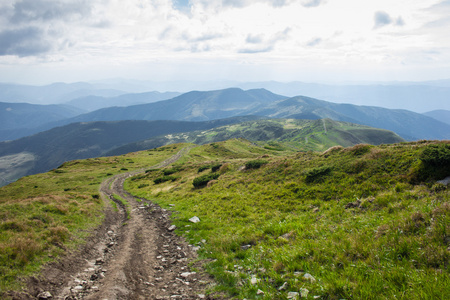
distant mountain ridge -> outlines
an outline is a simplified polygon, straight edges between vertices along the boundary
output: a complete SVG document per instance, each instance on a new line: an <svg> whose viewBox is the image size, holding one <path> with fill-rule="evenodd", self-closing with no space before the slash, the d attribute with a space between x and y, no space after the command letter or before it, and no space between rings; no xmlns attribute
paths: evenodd
<svg viewBox="0 0 450 300"><path fill-rule="evenodd" d="M262 117L252 116L245 116L209 121L198 122L176 121L122 121L75 123L53 129L13 141L0 143L0 177L4 182L11 181L23 176L47 171L60 165L69 160L90 158L108 155L117 155L139 150L153 148L168 144L180 142L192 142L201 144L216 141L221 141L232 138L247 138L254 141L266 141L276 139L283 141L292 141L294 147L299 146L305 149L317 150L318 145L323 148L339 144L346 146L361 142L375 144L400 142L404 140L391 132L354 124L344 124L329 120L318 121L304 120L270 120L256 121ZM222 127L216 131L211 129Z"/></svg>
<svg viewBox="0 0 450 300"><path fill-rule="evenodd" d="M61 104L76 98L90 95L95 96L112 97L127 93L122 91L113 89L99 89L89 83L81 82L76 83L54 83L49 85L39 86L24 85L16 84L0 83L0 101L7 102L25 102L33 104Z"/></svg>
<svg viewBox="0 0 450 300"><path fill-rule="evenodd" d="M102 109L75 117L70 119L55 123L55 125L63 125L75 122L107 121L130 120L172 120L195 121L204 121L238 116L249 115L254 111L278 100L285 99L285 96L273 94L269 91L263 89L243 91L242 89L234 88L211 91L194 91L186 93L171 99L153 103L123 107L114 107Z"/></svg>
<svg viewBox="0 0 450 300"><path fill-rule="evenodd" d="M450 125L421 114L405 110L394 110L370 106L360 106L349 104L338 104L303 96L289 98L263 89L245 91L235 88L222 90L201 92L197 91L190 92L171 99L143 105L107 108L74 117L75 118L55 122L52 126L60 126L74 122L108 121L127 120L174 120L201 121L247 115L256 115L274 118L316 119L325 118L340 121L350 122L393 131L408 140L429 139L450 139Z"/></svg>
<svg viewBox="0 0 450 300"><path fill-rule="evenodd" d="M348 104L339 104L302 96L298 96L277 102L261 110L254 113L255 115L268 116L274 118L316 119L323 118L329 118L334 120L355 123L390 130L395 132L407 140L428 139L450 139L450 127L449 125L424 115L405 110L395 110L377 107L365 106L360 106Z"/></svg>
<svg viewBox="0 0 450 300"><path fill-rule="evenodd" d="M40 105L24 103L12 103L0 102L0 129L5 130L27 128L37 127L49 122L70 118L85 112L84 110L66 105Z"/></svg>
<svg viewBox="0 0 450 300"><path fill-rule="evenodd" d="M432 111L424 113L425 116L431 117L439 121L450 125L450 110L436 110Z"/></svg>
<svg viewBox="0 0 450 300"><path fill-rule="evenodd" d="M113 97L91 96L87 96L74 99L66 103L68 105L89 111L93 111L104 108L116 106L122 107L143 104L155 102L170 99L180 95L180 93L176 92L168 92L162 93L155 91L150 92L140 93L129 93Z"/></svg>

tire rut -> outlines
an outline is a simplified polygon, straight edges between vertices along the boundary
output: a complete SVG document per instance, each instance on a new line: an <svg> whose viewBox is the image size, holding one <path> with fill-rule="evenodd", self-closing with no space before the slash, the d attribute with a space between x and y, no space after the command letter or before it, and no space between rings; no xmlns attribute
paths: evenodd
<svg viewBox="0 0 450 300"><path fill-rule="evenodd" d="M81 299L215 299L204 294L206 289L213 285L213 281L206 273L198 271L202 269L202 263L197 260L196 248L189 244L181 237L174 234L170 222L170 212L145 199L137 199L123 189L124 180L145 171L139 170L114 176L102 182L100 189L101 198L107 203L105 220L82 250L46 268L42 273L44 278L28 280L28 293L17 294L16 299L45 299L45 293L51 293L51 299L75 300ZM162 168L176 161L193 147L186 147L170 158L152 167ZM109 200L112 200L117 208L113 209ZM122 203L119 198L126 200L127 204ZM190 272L194 267L197 272Z"/></svg>

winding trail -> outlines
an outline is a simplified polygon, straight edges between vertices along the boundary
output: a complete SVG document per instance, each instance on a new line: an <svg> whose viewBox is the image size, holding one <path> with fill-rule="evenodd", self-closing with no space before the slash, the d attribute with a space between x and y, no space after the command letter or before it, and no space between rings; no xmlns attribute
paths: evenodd
<svg viewBox="0 0 450 300"><path fill-rule="evenodd" d="M144 172L144 169L114 176L106 180L101 184L100 191L102 198L108 206L103 224L81 252L70 260L61 263L48 269L46 285L41 284L39 290L35 292L50 291L54 299L74 300L79 299L214 299L204 295L205 290L213 284L211 278L205 273L197 271L202 269L193 246L188 244L183 238L174 234L170 222L170 212L145 199L137 199L123 189L124 180L130 177ZM152 168L162 168L176 161L192 148L188 147L181 150L177 154L157 165ZM116 203L117 209L112 208L110 199ZM127 204L122 203L119 198L125 200ZM190 272L194 267L197 272Z"/></svg>

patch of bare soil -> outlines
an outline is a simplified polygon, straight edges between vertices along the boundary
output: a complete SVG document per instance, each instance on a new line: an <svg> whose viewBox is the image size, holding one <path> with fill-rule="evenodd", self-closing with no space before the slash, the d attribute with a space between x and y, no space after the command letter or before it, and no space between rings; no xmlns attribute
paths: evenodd
<svg viewBox="0 0 450 300"><path fill-rule="evenodd" d="M205 294L205 290L213 284L212 279L205 273L200 271L202 263L197 260L196 251L183 238L174 234L170 222L170 212L144 199L137 199L122 189L125 179L139 173L135 172L118 175L103 182L100 189L103 199L108 203L112 200L117 204L118 210L113 209L110 204L107 208L105 220L82 249L46 267L39 278L30 278L27 283L27 291L9 294L14 299L64 299L68 300L85 299L215 299ZM163 167L177 160L188 149L184 149L175 156L155 167ZM116 194L128 202L127 208L115 198Z"/></svg>

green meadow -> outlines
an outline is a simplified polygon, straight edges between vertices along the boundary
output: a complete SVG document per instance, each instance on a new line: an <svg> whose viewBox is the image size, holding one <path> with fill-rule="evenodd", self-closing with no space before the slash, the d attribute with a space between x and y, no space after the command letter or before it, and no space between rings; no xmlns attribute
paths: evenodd
<svg viewBox="0 0 450 300"><path fill-rule="evenodd" d="M435 181L450 175L450 144L446 142L421 142L374 146L358 145L348 148L334 147L322 153L312 152L279 153L239 139L196 147L182 160L167 168L173 179L164 182L154 181L164 175L165 170L154 170L127 180L126 187L131 193L151 200L173 211L172 217L178 234L186 236L193 245L198 246L201 257L207 260L206 269L216 277L217 284L210 292L238 299L284 299L303 296L308 299L447 299L450 295L450 199L448 187ZM199 223L188 222L194 215L201 219Z"/></svg>
<svg viewBox="0 0 450 300"><path fill-rule="evenodd" d="M98 191L102 181L116 174L137 170L143 172L126 180L125 188L134 195L147 198L172 211L172 219L177 228L175 232L186 237L192 245L198 247L199 259L205 260L205 269L215 277L217 283L207 291L216 297L240 299L286 299L290 298L321 299L450 299L450 199L448 186L436 182L450 175L450 143L425 141L374 146L363 144L345 148L337 146L322 152L302 151L282 141L253 143L241 138L192 147L178 162L160 170L153 167L190 144L177 144L120 156L71 161L47 173L25 177L0 189L0 291L22 288L24 281L16 279L38 274L42 265L78 248L102 221L109 200L102 199ZM201 220L197 224L188 220L195 216Z"/></svg>

